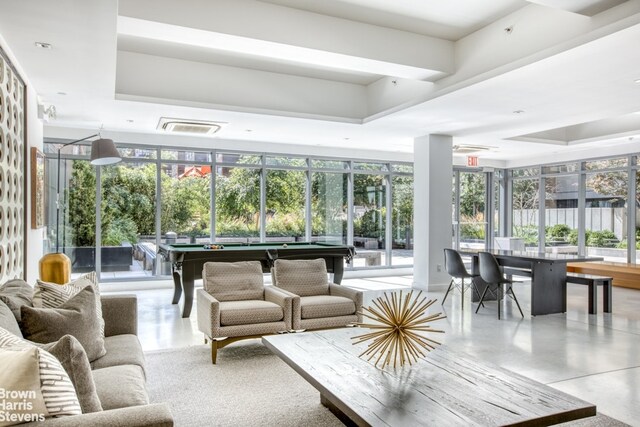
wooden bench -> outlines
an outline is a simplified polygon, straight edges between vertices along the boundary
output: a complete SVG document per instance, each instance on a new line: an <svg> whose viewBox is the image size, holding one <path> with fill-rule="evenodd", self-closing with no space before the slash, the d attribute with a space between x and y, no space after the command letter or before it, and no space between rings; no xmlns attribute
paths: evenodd
<svg viewBox="0 0 640 427"><path fill-rule="evenodd" d="M625 287L635 289L640 289L640 264L633 264L617 262L603 261L598 262L585 262L569 263L566 271L571 272L588 274L603 275L613 278L613 286Z"/></svg>
<svg viewBox="0 0 640 427"><path fill-rule="evenodd" d="M589 314L597 314L597 286L603 286L603 308L605 313L612 313L612 286L613 278L611 277L587 274L568 272L567 275L567 283L571 283L584 285L588 285L589 289Z"/></svg>

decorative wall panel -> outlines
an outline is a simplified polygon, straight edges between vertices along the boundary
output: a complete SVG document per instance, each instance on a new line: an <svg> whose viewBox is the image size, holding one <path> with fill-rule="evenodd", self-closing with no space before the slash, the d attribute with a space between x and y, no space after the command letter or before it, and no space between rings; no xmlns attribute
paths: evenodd
<svg viewBox="0 0 640 427"><path fill-rule="evenodd" d="M24 195L25 187L25 131L24 127L25 109L25 85L6 56L5 52L0 49L0 284L12 278L22 278L24 274L24 253L25 231L24 227L25 207L25 199Z"/></svg>

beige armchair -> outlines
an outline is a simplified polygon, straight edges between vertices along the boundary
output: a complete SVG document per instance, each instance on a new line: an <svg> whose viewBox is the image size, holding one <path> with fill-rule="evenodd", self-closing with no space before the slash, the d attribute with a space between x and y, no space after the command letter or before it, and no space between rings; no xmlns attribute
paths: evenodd
<svg viewBox="0 0 640 427"><path fill-rule="evenodd" d="M198 329L206 335L205 342L210 338L212 363L216 364L217 350L241 339L258 338L265 335L292 330L292 303L293 297L272 286L264 287L262 268L259 261L229 263L217 262L208 262L204 264L202 279L205 286L197 291L197 313Z"/></svg>
<svg viewBox="0 0 640 427"><path fill-rule="evenodd" d="M347 287L328 282L328 276L324 259L306 260L291 260L277 259L272 270L273 284L293 298L292 326L294 330L332 328L345 326L363 320L361 315L363 300L363 293Z"/></svg>

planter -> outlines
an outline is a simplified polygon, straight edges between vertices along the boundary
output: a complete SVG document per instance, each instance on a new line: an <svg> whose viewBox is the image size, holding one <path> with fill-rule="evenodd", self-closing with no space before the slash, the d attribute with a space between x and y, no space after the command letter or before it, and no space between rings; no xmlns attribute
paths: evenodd
<svg viewBox="0 0 640 427"><path fill-rule="evenodd" d="M110 246L101 248L101 268L103 272L125 271L129 271L133 261L133 249L130 243L124 243L120 246ZM72 268L72 272L86 272L95 271L95 263L96 247L71 247L64 249L64 253L71 259Z"/></svg>

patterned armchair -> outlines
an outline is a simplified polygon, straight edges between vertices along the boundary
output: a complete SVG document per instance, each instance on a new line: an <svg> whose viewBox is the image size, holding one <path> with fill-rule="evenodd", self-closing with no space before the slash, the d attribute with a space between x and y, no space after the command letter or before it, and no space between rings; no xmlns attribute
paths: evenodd
<svg viewBox="0 0 640 427"><path fill-rule="evenodd" d="M272 270L273 284L294 298L293 302L292 325L294 330L332 328L345 326L363 320L361 315L363 300L363 293L347 287L328 282L326 266L324 259L308 260L291 260L277 259Z"/></svg>
<svg viewBox="0 0 640 427"><path fill-rule="evenodd" d="M208 262L204 264L203 275L204 288L197 291L197 313L198 329L205 334L205 343L211 339L212 363L216 364L217 350L240 339L257 338L265 335L292 330L292 303L293 297L272 286L264 287L262 268L259 261L229 263L217 262Z"/></svg>

